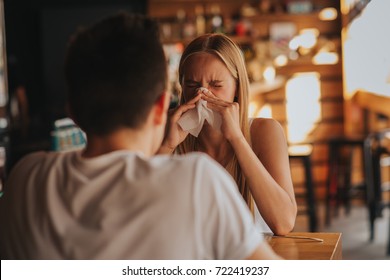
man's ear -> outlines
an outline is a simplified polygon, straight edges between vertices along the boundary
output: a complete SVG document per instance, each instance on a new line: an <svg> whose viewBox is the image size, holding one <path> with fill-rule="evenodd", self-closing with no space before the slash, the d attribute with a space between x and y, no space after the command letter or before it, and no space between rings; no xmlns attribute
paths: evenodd
<svg viewBox="0 0 390 280"><path fill-rule="evenodd" d="M160 124L166 121L167 113L169 107L170 101L170 93L166 92L163 92L156 101L154 105L154 113L155 111L154 118L154 123L156 124Z"/></svg>

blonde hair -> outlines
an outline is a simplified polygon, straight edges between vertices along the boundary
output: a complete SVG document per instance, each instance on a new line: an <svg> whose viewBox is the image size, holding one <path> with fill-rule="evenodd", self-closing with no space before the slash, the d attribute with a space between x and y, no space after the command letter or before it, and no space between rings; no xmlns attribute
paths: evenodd
<svg viewBox="0 0 390 280"><path fill-rule="evenodd" d="M219 58L225 65L233 77L236 81L236 93L237 99L240 109L240 114L239 119L241 130L248 143L250 143L250 138L248 116L248 106L249 82L244 60L241 50L230 38L222 34L205 34L195 39L187 46L182 55L179 65L179 81L183 88L183 83L185 63L190 56L199 53L209 53ZM235 153L225 168L235 180L238 186L240 192L253 214L253 199L245 178L242 173L241 168L236 157ZM188 153L197 149L197 138L189 135L178 148L179 153ZM181 93L180 100L180 104L185 103L183 94Z"/></svg>

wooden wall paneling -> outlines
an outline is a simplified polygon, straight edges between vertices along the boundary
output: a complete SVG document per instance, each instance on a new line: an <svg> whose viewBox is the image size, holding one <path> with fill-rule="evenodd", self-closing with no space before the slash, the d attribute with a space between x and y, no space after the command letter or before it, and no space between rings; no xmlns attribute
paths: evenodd
<svg viewBox="0 0 390 280"><path fill-rule="evenodd" d="M286 117L286 113L285 104L283 103L279 103L279 102L277 103L267 103L270 105L272 112L272 117L278 121L284 123L282 122L286 122L287 118Z"/></svg>
<svg viewBox="0 0 390 280"><path fill-rule="evenodd" d="M343 122L343 100L337 100L333 101L322 101L321 104L321 116L322 120L333 120L337 119Z"/></svg>
<svg viewBox="0 0 390 280"><path fill-rule="evenodd" d="M311 157L313 163L316 163L327 164L328 158L328 144L326 143L318 143L318 142L313 144L313 149Z"/></svg>
<svg viewBox="0 0 390 280"><path fill-rule="evenodd" d="M340 77L337 79L321 79L321 99L334 98L341 98L343 102L343 87L341 78Z"/></svg>
<svg viewBox="0 0 390 280"><path fill-rule="evenodd" d="M343 122L339 121L341 122L321 122L317 124L317 125L309 135L310 139L317 140L328 140L336 136L342 136L344 132Z"/></svg>
<svg viewBox="0 0 390 280"><path fill-rule="evenodd" d="M386 115L390 117L390 98L372 93L363 91L358 91L354 96L353 101L363 108L374 112L379 113Z"/></svg>
<svg viewBox="0 0 390 280"><path fill-rule="evenodd" d="M280 89L272 91L273 92L266 93L264 94L265 98L268 102L285 102L285 87L281 87Z"/></svg>
<svg viewBox="0 0 390 280"><path fill-rule="evenodd" d="M341 65L340 63L333 65L313 65L311 64L311 60L310 60L305 63L301 62L302 61L298 62L289 61L289 62L286 66L277 68L276 70L277 74L283 75L289 77L293 75L294 73L303 72L317 72L321 75L321 79L328 77L335 77L340 78L342 75L342 70Z"/></svg>

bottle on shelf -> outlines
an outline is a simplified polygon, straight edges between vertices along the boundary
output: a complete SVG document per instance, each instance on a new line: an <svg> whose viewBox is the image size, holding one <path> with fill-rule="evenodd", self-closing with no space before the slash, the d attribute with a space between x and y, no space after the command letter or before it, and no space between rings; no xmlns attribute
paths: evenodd
<svg viewBox="0 0 390 280"><path fill-rule="evenodd" d="M223 28L223 18L222 18L219 5L212 5L211 8L211 15L212 13L211 20L211 32L214 33L221 33L224 31Z"/></svg>
<svg viewBox="0 0 390 280"><path fill-rule="evenodd" d="M195 21L193 14L189 14L185 19L183 27L183 38L192 38L196 36L197 32Z"/></svg>
<svg viewBox="0 0 390 280"><path fill-rule="evenodd" d="M272 12L275 13L285 13L286 11L286 3L293 1L307 1L305 0L274 0L272 4Z"/></svg>
<svg viewBox="0 0 390 280"><path fill-rule="evenodd" d="M259 3L259 9L262 14L266 14L271 12L272 6L272 1L270 0L260 0Z"/></svg>
<svg viewBox="0 0 390 280"><path fill-rule="evenodd" d="M178 26L177 27L177 32L176 37L182 39L184 36L184 26L186 17L186 13L185 10L181 9L179 9L176 14L177 22Z"/></svg>
<svg viewBox="0 0 390 280"><path fill-rule="evenodd" d="M291 0L287 2L287 9L288 13L295 14L309 13L312 12L313 8L313 4L311 0L303 0L297 1L295 0Z"/></svg>
<svg viewBox="0 0 390 280"><path fill-rule="evenodd" d="M195 11L196 18L195 19L196 32L197 36L199 36L206 33L206 20L204 14L204 10L202 6L201 5L197 5L199 6L196 6Z"/></svg>

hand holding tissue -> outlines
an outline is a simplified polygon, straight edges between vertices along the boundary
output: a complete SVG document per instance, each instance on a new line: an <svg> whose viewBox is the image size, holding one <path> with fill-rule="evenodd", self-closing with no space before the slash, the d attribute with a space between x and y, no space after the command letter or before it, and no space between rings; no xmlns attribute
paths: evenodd
<svg viewBox="0 0 390 280"><path fill-rule="evenodd" d="M205 120L216 130L220 130L222 122L221 117L219 113L215 112L207 107L207 101L201 99L196 103L196 107L184 113L178 121L178 123L183 130L188 132L197 138L201 130ZM208 89L202 88L197 89L203 91Z"/></svg>

